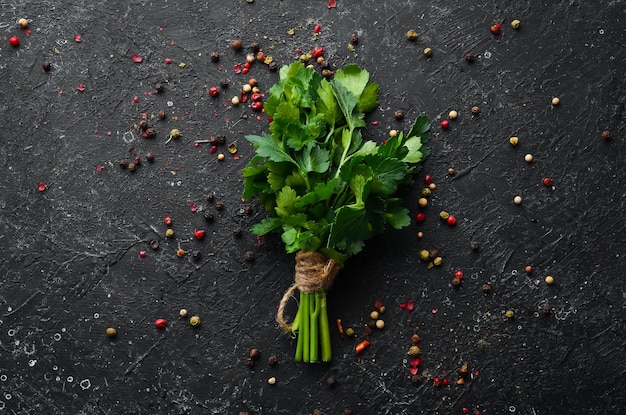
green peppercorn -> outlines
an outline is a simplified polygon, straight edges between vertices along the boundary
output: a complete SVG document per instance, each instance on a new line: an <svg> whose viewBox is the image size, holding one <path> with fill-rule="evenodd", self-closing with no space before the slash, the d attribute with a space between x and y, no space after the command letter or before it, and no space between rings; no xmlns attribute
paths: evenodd
<svg viewBox="0 0 626 415"><path fill-rule="evenodd" d="M410 347L407 354L414 357L417 356L418 356L421 354L421 350L418 346L414 345Z"/></svg>
<svg viewBox="0 0 626 415"><path fill-rule="evenodd" d="M431 195L432 194L431 189L426 187L422 189L421 194L422 196L427 197Z"/></svg>
<svg viewBox="0 0 626 415"><path fill-rule="evenodd" d="M347 328L345 331L345 335L348 337L354 337L355 333L354 329L350 328Z"/></svg>
<svg viewBox="0 0 626 415"><path fill-rule="evenodd" d="M413 41L417 39L418 35L416 31L412 29L406 32L406 38L411 41Z"/></svg>
<svg viewBox="0 0 626 415"><path fill-rule="evenodd" d="M420 253L420 259L423 261L428 261L430 258L430 254L428 250L421 250Z"/></svg>
<svg viewBox="0 0 626 415"><path fill-rule="evenodd" d="M449 216L450 216L448 212L444 211L441 211L439 215L441 219L446 220L447 220Z"/></svg>
<svg viewBox="0 0 626 415"><path fill-rule="evenodd" d="M195 327L200 325L201 324L201 320L199 316L195 315L189 319L189 321L190 325Z"/></svg>

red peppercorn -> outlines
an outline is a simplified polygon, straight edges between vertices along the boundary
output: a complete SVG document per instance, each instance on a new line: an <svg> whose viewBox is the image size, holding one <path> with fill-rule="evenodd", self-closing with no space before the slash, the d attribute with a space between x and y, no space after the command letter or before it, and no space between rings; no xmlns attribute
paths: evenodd
<svg viewBox="0 0 626 415"><path fill-rule="evenodd" d="M11 36L8 40L10 45L14 47L20 46L19 45L20 41L18 37L16 36Z"/></svg>
<svg viewBox="0 0 626 415"><path fill-rule="evenodd" d="M464 275L462 271L460 270L456 270L454 273L454 277L459 279L463 279Z"/></svg>
<svg viewBox="0 0 626 415"><path fill-rule="evenodd" d="M501 32L501 24L499 23L495 23L490 27L491 33L495 35L499 35Z"/></svg>
<svg viewBox="0 0 626 415"><path fill-rule="evenodd" d="M193 233L195 239L196 238L198 240L202 240L205 236L205 230L200 229L196 228Z"/></svg>
<svg viewBox="0 0 626 415"><path fill-rule="evenodd" d="M455 216L451 215L446 219L447 224L450 226L455 226L457 222L457 220Z"/></svg>
<svg viewBox="0 0 626 415"><path fill-rule="evenodd" d="M209 96L213 97L217 97L219 94L219 88L215 87L210 87L208 91Z"/></svg>
<svg viewBox="0 0 626 415"><path fill-rule="evenodd" d="M146 258L147 256L147 252L145 250L141 250L139 253L140 258Z"/></svg>
<svg viewBox="0 0 626 415"><path fill-rule="evenodd" d="M424 222L426 215L422 212L418 213L417 213L415 217L417 222Z"/></svg>
<svg viewBox="0 0 626 415"><path fill-rule="evenodd" d="M423 180L425 185L430 185L433 181L432 175L428 174L426 174Z"/></svg>
<svg viewBox="0 0 626 415"><path fill-rule="evenodd" d="M447 386L449 384L449 380L446 378L444 378L442 382L443 386Z"/></svg>
<svg viewBox="0 0 626 415"><path fill-rule="evenodd" d="M162 329L166 327L167 323L168 322L164 319L160 318L155 321L155 326L158 328Z"/></svg>
<svg viewBox="0 0 626 415"><path fill-rule="evenodd" d="M462 413L465 414L469 414L470 410L469 408L465 407L462 408Z"/></svg>
<svg viewBox="0 0 626 415"><path fill-rule="evenodd" d="M263 103L259 101L255 101L250 104L250 108L254 111L256 112L261 111L262 107L263 107Z"/></svg>
<svg viewBox="0 0 626 415"><path fill-rule="evenodd" d="M164 223L168 226L170 226L172 223L172 218L170 216L166 216L164 219Z"/></svg>
<svg viewBox="0 0 626 415"><path fill-rule="evenodd" d="M252 101L260 101L262 99L262 95L259 93L253 93L251 96Z"/></svg>
<svg viewBox="0 0 626 415"><path fill-rule="evenodd" d="M324 48L322 47L316 47L318 48L314 48L311 54L312 58L317 58L323 55L324 53Z"/></svg>
<svg viewBox="0 0 626 415"><path fill-rule="evenodd" d="M447 130L449 127L449 120L445 119L440 122L440 127L445 130Z"/></svg>
<svg viewBox="0 0 626 415"><path fill-rule="evenodd" d="M434 387L438 387L442 385L442 381L439 377L435 377L432 379Z"/></svg>
<svg viewBox="0 0 626 415"><path fill-rule="evenodd" d="M173 63L172 59L168 58L164 58L166 59L164 60L165 64L169 64L168 65Z"/></svg>
<svg viewBox="0 0 626 415"><path fill-rule="evenodd" d="M314 33L320 33L321 29L321 25L319 23L314 26Z"/></svg>
<svg viewBox="0 0 626 415"><path fill-rule="evenodd" d="M241 70L241 74L246 74L248 73L250 68L249 67L245 67Z"/></svg>
<svg viewBox="0 0 626 415"><path fill-rule="evenodd" d="M138 156L137 155L134 159L134 161L136 165L140 165L141 163L141 158Z"/></svg>
<svg viewBox="0 0 626 415"><path fill-rule="evenodd" d="M544 186L548 187L552 186L553 183L551 178L550 178L547 177L542 179L542 182Z"/></svg>

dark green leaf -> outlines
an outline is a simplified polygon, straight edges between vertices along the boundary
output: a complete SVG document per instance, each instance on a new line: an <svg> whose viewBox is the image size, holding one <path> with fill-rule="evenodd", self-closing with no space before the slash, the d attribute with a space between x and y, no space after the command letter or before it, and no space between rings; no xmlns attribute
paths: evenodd
<svg viewBox="0 0 626 415"><path fill-rule="evenodd" d="M270 135L264 133L262 136L252 135L247 135L245 138L249 141L254 144L258 155L265 157L272 161L279 162L289 162L296 165L295 161L286 153L278 142Z"/></svg>
<svg viewBox="0 0 626 415"><path fill-rule="evenodd" d="M255 235L262 236L267 234L280 228L281 226L281 221L277 218L265 218L260 222L252 226L251 230Z"/></svg>

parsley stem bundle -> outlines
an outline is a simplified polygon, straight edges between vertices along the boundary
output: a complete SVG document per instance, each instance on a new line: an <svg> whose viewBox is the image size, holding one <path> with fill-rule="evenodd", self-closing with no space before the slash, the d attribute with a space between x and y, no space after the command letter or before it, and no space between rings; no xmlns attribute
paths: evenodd
<svg viewBox="0 0 626 415"><path fill-rule="evenodd" d="M300 292L300 305L292 326L280 325L297 334L296 360L305 362L328 361L332 358L327 312L326 291L332 283L326 276L335 274L349 257L361 251L365 241L383 232L387 225L397 230L410 224L408 211L398 193L405 189L429 151L424 145L428 138L429 122L425 114L418 117L408 134L401 133L380 143L362 138L361 131L366 125L364 117L378 107L378 85L370 80L369 73L353 64L337 71L330 82L298 61L280 69L280 81L273 86L264 107L271 120L268 134L245 136L255 146L256 154L243 170L244 184L243 199L257 197L268 213L267 217L252 227L253 234L264 235L274 231L280 233L287 252L296 254L296 281L283 298L277 318L280 324L285 301L297 288ZM311 287L316 277L298 278L298 255L316 253L310 268L319 273L320 285Z"/></svg>

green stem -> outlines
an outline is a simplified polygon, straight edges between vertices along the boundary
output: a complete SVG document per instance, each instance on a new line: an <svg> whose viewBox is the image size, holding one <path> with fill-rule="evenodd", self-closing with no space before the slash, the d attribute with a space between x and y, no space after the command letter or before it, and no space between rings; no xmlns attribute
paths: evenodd
<svg viewBox="0 0 626 415"><path fill-rule="evenodd" d="M311 297L309 304L310 318L310 358L309 362L317 362L319 359L319 343L318 328L319 306L319 299L317 293L313 294L312 292Z"/></svg>
<svg viewBox="0 0 626 415"><path fill-rule="evenodd" d="M298 331L300 323L300 310L299 307L294 318L291 328L292 335L296 333Z"/></svg>
<svg viewBox="0 0 626 415"><path fill-rule="evenodd" d="M301 362L303 360L304 342L303 336L301 332L297 332L297 342L295 356L295 361ZM304 314L301 310L301 304L300 305L296 314L292 328L292 332L295 333L293 326L299 326L304 318ZM300 296L301 303L303 295L301 291Z"/></svg>
<svg viewBox="0 0 626 415"><path fill-rule="evenodd" d="M316 297L319 301L319 336L321 347L322 362L329 362L332 358L332 347L331 343L330 332L327 309L327 300L325 291L320 291L316 293Z"/></svg>
<svg viewBox="0 0 626 415"><path fill-rule="evenodd" d="M301 298L300 304L299 308L301 313L301 323L300 332L298 336L302 338L303 346L302 361L306 362L310 362L310 308L309 304L311 295L307 293L301 292L300 298Z"/></svg>

